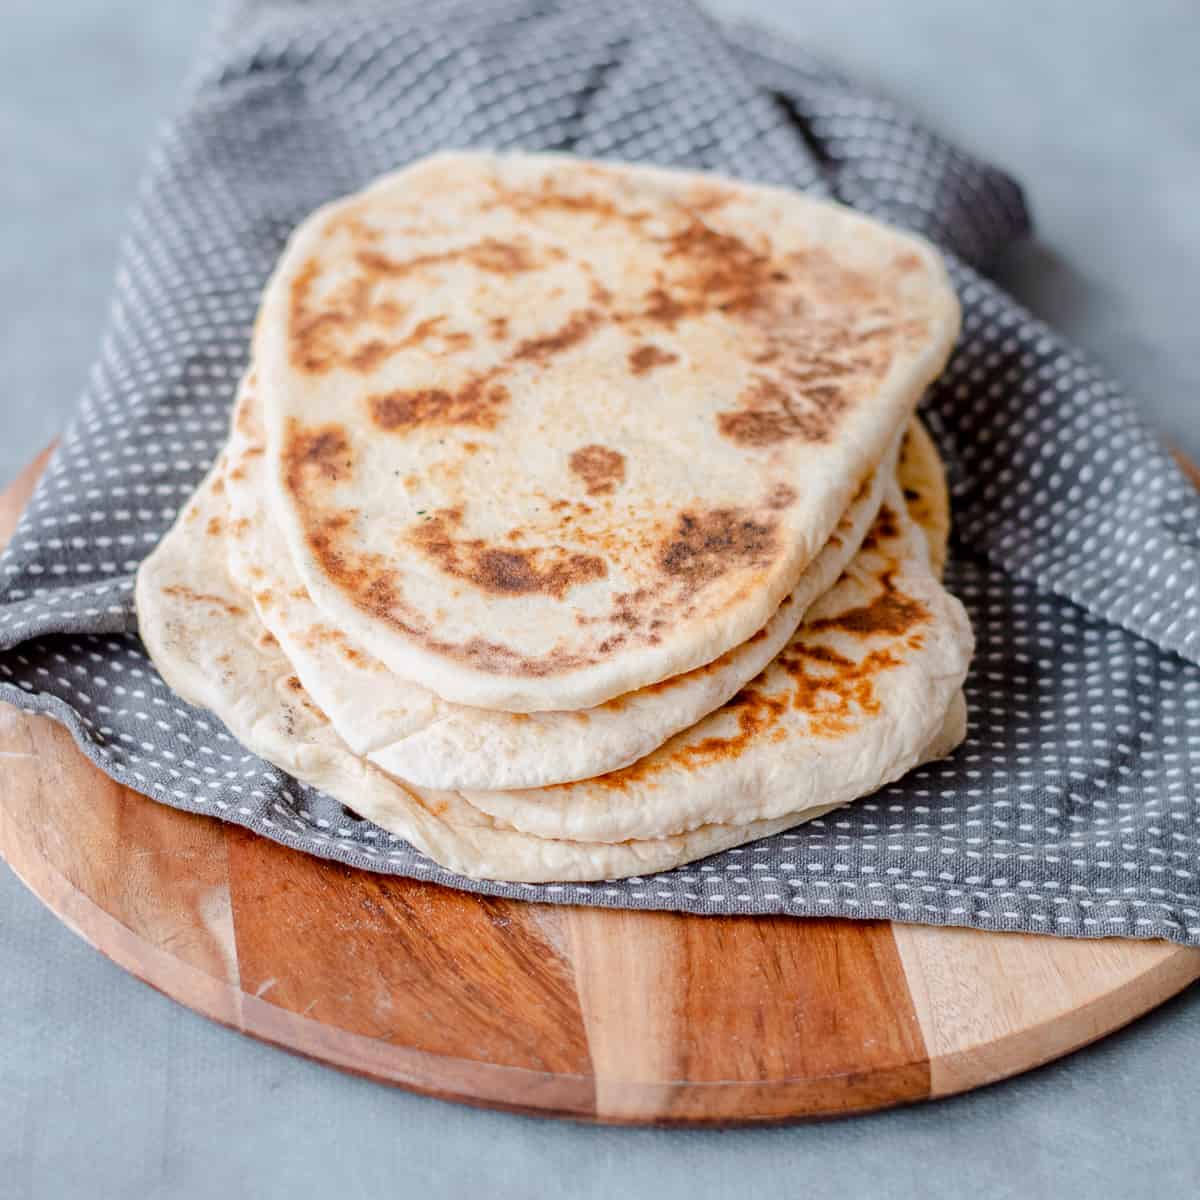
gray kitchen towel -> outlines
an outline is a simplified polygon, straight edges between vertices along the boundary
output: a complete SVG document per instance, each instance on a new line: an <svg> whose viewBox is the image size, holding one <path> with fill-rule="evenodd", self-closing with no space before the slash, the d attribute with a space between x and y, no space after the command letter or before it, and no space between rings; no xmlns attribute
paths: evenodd
<svg viewBox="0 0 1200 1200"><path fill-rule="evenodd" d="M121 259L109 329L85 397L0 564L0 698L63 721L102 771L163 803L238 823L284 844L346 863L493 895L628 908L868 917L1086 936L1121 934L1200 943L1200 501L1118 387L979 273L1028 225L1020 192L1010 180L926 131L903 112L773 35L719 25L683 0L332 3L327 0L261 0L236 6L186 86L184 108L155 148ZM136 634L132 576L220 449L260 290L290 229L314 207L416 157L447 146L521 147L707 168L827 194L930 237L946 251L966 315L961 344L924 410L950 470L956 530L948 582L969 608L979 646L968 684L970 735L959 752L858 803L785 834L653 877L589 884L522 886L472 882L446 872L399 840L244 751L212 717L180 703L150 666Z"/></svg>

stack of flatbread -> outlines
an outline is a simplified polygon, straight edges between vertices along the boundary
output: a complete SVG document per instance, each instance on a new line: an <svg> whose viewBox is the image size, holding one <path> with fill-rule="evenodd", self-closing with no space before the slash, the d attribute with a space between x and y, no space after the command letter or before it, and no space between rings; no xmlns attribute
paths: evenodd
<svg viewBox="0 0 1200 1200"><path fill-rule="evenodd" d="M546 156L457 153L428 158L312 215L294 234L265 292L227 448L140 573L136 591L142 637L165 679L185 699L212 710L246 747L466 876L514 881L587 880L656 872L787 828L869 794L961 742L966 720L961 691L973 644L964 609L940 584L950 514L940 462L914 408L944 364L958 331L959 308L938 255L928 244L828 202L708 175Z"/></svg>

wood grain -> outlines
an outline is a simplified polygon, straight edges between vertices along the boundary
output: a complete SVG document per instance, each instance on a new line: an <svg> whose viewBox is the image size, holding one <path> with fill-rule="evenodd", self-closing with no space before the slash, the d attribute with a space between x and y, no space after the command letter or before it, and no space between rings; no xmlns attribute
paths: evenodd
<svg viewBox="0 0 1200 1200"><path fill-rule="evenodd" d="M784 917L732 918L574 908L563 910L597 1082L596 1111L609 1119L690 1122L744 1119L751 1105L756 1119L782 1119L800 1112L844 1113L925 1097L929 1091L929 1068L924 1044L887 923L815 920L802 924Z"/></svg>
<svg viewBox="0 0 1200 1200"><path fill-rule="evenodd" d="M962 1091L1038 1066L1093 1041L1160 1003L1200 976L1200 952L1165 943L1108 939L1093 941L997 934L989 936L972 930L896 924L893 931L905 975L930 1052L930 1093L936 1096Z"/></svg>
<svg viewBox="0 0 1200 1200"><path fill-rule="evenodd" d="M347 1070L448 1099L597 1121L694 1125L784 1120L856 1112L963 1090L1029 1069L1127 1023L1200 977L1200 951L1147 942L1085 941L862 921L706 917L536 905L492 899L353 870L285 849L231 825L166 808L108 780L83 757L64 728L0 704L0 850L13 869L65 923L128 971L197 1011L245 1033ZM0 499L0 544L7 538L46 458L43 454Z"/></svg>

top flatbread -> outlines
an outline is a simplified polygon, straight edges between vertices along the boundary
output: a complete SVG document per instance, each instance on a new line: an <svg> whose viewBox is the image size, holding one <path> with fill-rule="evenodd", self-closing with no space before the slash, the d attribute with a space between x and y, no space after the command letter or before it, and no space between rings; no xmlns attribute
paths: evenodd
<svg viewBox="0 0 1200 1200"><path fill-rule="evenodd" d="M794 193L694 174L542 156L456 154L427 159L312 217L297 230L267 290L256 332L256 358L268 432L271 502L295 565L316 607L395 673L457 703L519 712L590 707L711 661L761 629L795 585L942 365L958 332L959 308L938 255L930 246L842 208Z"/></svg>

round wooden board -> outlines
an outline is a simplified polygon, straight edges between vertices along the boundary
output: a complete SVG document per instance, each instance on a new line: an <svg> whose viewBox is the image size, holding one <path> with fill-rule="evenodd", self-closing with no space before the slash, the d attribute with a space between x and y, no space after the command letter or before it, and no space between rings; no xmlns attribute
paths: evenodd
<svg viewBox="0 0 1200 1200"><path fill-rule="evenodd" d="M1153 942L1071 940L864 921L703 917L551 906L486 898L325 863L212 819L171 810L114 783L89 764L60 726L0 704L0 850L14 871L67 925L128 971L196 1011L246 1033L338 1067L440 1097L534 1113L608 1122L702 1124L784 1120L863 1111L958 1092L1029 1069L1101 1037L1145 1012L1200 977L1200 951ZM0 544L6 539L44 461L43 455L0 500Z"/></svg>

